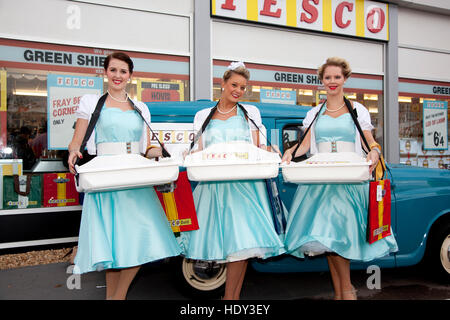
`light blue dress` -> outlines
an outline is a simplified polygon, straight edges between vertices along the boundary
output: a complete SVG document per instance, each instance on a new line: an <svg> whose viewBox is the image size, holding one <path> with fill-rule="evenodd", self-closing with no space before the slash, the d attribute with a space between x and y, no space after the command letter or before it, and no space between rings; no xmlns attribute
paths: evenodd
<svg viewBox="0 0 450 320"><path fill-rule="evenodd" d="M86 193L84 198L77 254L75 260L74 274L113 268L124 268L136 266L153 261L180 254L181 250L169 225L162 207L153 187L145 187L134 189L94 193ZM104 142L118 142L139 141L143 129L143 121L135 110L123 111L117 108L108 108L104 106L96 126L96 144Z"/></svg>
<svg viewBox="0 0 450 320"><path fill-rule="evenodd" d="M272 215L265 182L261 180L245 180L229 182L200 182L196 187L193 194L199 226L199 230L182 233L180 237L185 257L198 260L213 260L219 262L226 262L244 260L253 257L267 258L281 254L285 252L284 245L275 231L273 226ZM202 136L205 147L215 143L234 141L245 141L251 144L250 130L242 111L238 108L238 114L226 120L211 120Z"/></svg>
<svg viewBox="0 0 450 320"><path fill-rule="evenodd" d="M294 256L303 258L305 254L316 255L326 252L333 252L349 260L368 261L385 256L392 252L398 251L397 243L393 235L369 244L366 240L368 207L369 201L369 182L349 184L302 184L298 186L288 217L286 231L285 243L288 253ZM323 110L317 120L315 127L315 134L317 143L328 141L339 141L354 142L356 128L350 114L346 113L336 118L325 115Z"/></svg>

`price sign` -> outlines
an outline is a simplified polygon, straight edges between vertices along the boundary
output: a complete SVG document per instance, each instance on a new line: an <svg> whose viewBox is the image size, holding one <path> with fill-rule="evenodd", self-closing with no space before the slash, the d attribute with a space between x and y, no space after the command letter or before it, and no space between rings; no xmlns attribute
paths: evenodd
<svg viewBox="0 0 450 320"><path fill-rule="evenodd" d="M448 150L448 123L447 112L448 106L447 101L435 101L423 100L423 146L424 150Z"/></svg>
<svg viewBox="0 0 450 320"><path fill-rule="evenodd" d="M103 81L101 77L78 76L63 74L49 74L47 80L47 88L48 92L47 105L48 146L48 150L62 150L66 149L72 138L74 130L74 125L77 120L75 112L78 109L81 97L85 94L94 94L101 95L103 87Z"/></svg>

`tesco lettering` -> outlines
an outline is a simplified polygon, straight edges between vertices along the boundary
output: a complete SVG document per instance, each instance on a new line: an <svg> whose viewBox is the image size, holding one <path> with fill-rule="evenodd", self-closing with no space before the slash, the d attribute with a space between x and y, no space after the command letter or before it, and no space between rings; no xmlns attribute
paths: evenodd
<svg viewBox="0 0 450 320"><path fill-rule="evenodd" d="M257 0L253 5L253 7L243 0L212 0L215 5L212 14L221 16L232 17L247 20L267 22L267 16L273 20L269 23L306 28L317 29L317 23L322 31L342 33L347 34L351 30L359 30L350 32L357 36L361 36L372 37L384 40L388 39L387 30L388 19L387 15L388 5L384 3L367 0L292 0L296 3L280 0ZM295 16L296 21L288 20ZM355 26L359 23L358 28ZM295 8L296 12L292 12Z"/></svg>

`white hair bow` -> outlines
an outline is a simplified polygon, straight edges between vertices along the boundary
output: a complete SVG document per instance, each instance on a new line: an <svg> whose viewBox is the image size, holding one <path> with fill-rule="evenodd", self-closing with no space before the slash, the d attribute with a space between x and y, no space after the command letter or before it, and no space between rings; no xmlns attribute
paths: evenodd
<svg viewBox="0 0 450 320"><path fill-rule="evenodd" d="M234 62L230 63L230 64L227 68L227 69L232 70L234 70L240 67L246 68L245 64L243 62L239 61L240 62Z"/></svg>

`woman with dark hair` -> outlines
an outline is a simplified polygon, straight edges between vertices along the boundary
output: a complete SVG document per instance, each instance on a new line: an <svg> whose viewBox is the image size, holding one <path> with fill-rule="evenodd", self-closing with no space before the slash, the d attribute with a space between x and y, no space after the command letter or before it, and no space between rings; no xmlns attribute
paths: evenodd
<svg viewBox="0 0 450 320"><path fill-rule="evenodd" d="M154 189L150 187L134 189L86 193L84 199L77 254L76 253L74 273L81 273L106 269L106 299L125 299L129 286L142 264L180 254L180 249ZM107 97L94 130L87 143L88 154L104 157L114 154L127 153L127 143L131 148L131 152L140 153L149 158L161 156L161 148L150 146L146 124L128 101L128 95L125 89L131 78L134 64L128 55L118 52L108 56L103 64L108 82ZM74 165L77 157L82 158L80 148L91 116L101 96L91 94L82 97L77 114L77 120L74 135L69 147L69 155L68 162L70 171L75 174ZM132 101L150 124L150 114L146 105L139 101Z"/></svg>

